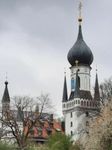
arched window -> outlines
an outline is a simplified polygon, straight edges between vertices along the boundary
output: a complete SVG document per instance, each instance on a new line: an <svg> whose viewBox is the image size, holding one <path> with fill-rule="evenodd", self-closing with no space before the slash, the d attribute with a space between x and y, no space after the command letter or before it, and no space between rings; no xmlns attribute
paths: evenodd
<svg viewBox="0 0 112 150"><path fill-rule="evenodd" d="M73 117L73 113L71 111L71 119Z"/></svg>
<svg viewBox="0 0 112 150"><path fill-rule="evenodd" d="M87 102L87 106L89 106L88 100Z"/></svg>
<svg viewBox="0 0 112 150"><path fill-rule="evenodd" d="M70 126L72 127L73 126L73 122L72 121Z"/></svg>
<svg viewBox="0 0 112 150"><path fill-rule="evenodd" d="M84 106L86 106L86 101L84 101Z"/></svg>
<svg viewBox="0 0 112 150"><path fill-rule="evenodd" d="M71 80L71 90L74 90L75 88L75 81L73 77Z"/></svg>
<svg viewBox="0 0 112 150"><path fill-rule="evenodd" d="M83 106L83 101L81 101L81 106Z"/></svg>

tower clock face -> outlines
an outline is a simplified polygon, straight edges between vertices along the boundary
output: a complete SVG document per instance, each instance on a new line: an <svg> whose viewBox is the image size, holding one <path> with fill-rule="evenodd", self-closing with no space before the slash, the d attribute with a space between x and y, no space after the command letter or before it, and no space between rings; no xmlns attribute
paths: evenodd
<svg viewBox="0 0 112 150"><path fill-rule="evenodd" d="M71 80L71 88L72 90L75 89L75 81L73 77Z"/></svg>

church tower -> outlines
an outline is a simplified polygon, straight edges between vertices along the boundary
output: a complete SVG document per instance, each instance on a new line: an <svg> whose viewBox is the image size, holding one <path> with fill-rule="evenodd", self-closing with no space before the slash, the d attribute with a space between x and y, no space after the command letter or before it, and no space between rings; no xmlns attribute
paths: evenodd
<svg viewBox="0 0 112 150"><path fill-rule="evenodd" d="M5 81L5 88L4 93L2 99L2 114L4 114L7 110L7 113L10 109L10 98L8 90L8 83L9 82Z"/></svg>
<svg viewBox="0 0 112 150"><path fill-rule="evenodd" d="M63 94L62 105L62 109L65 121L65 133L68 135L72 135L72 136L74 140L78 140L78 139L82 134L87 133L86 127L88 126L88 122L89 118L96 114L98 112L99 108L99 100L100 102L98 79L96 74L95 90L94 97L92 97L91 92L91 84L90 80L91 76L91 65L93 61L93 55L91 50L87 45L84 40L82 32L82 19L81 12L82 4L80 1L79 8L79 19L78 17L79 27L78 36L76 41L72 48L69 51L67 57L70 64L71 78L71 92L69 97L68 99L67 92L66 77L65 75L64 83Z"/></svg>

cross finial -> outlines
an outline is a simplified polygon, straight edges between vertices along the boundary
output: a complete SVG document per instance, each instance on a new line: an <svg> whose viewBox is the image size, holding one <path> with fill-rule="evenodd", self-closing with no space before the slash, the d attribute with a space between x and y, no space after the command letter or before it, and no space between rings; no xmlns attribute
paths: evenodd
<svg viewBox="0 0 112 150"><path fill-rule="evenodd" d="M81 25L82 19L82 0L80 0L79 3L79 16L78 20Z"/></svg>
<svg viewBox="0 0 112 150"><path fill-rule="evenodd" d="M98 70L97 68L97 64L96 66L96 74Z"/></svg>
<svg viewBox="0 0 112 150"><path fill-rule="evenodd" d="M64 68L64 74L66 77L66 68Z"/></svg>
<svg viewBox="0 0 112 150"><path fill-rule="evenodd" d="M6 82L8 79L8 73L6 71Z"/></svg>

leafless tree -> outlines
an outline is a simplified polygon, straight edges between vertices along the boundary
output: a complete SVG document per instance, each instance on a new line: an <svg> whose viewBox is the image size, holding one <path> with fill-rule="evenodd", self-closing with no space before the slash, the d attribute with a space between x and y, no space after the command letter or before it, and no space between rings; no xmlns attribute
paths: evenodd
<svg viewBox="0 0 112 150"><path fill-rule="evenodd" d="M37 100L39 107L40 105L40 114L42 114L42 112L48 112L54 110L54 108L52 104L51 105L51 100L49 96L49 94L41 94L38 98L37 96Z"/></svg>
<svg viewBox="0 0 112 150"><path fill-rule="evenodd" d="M112 116L111 118L112 114L112 99L110 99L110 101L106 104L102 110L101 109L100 115L99 115L94 118L89 123L89 131L87 136L82 136L80 140L80 141L83 145L84 148L82 149L87 150L94 150L92 149L97 150L111 150L112 146Z"/></svg>
<svg viewBox="0 0 112 150"><path fill-rule="evenodd" d="M106 80L100 85L101 97L102 101L105 102L105 100L110 100L112 97L112 77L110 77L110 78Z"/></svg>
<svg viewBox="0 0 112 150"><path fill-rule="evenodd" d="M17 96L13 97L13 99L15 103L13 107L13 109L15 105L16 110L10 109L12 110L6 110L4 114L0 119L2 123L2 127L7 127L12 134L15 139L16 142L20 150L24 150L27 146L27 140L30 133L30 132L35 125L40 122L41 117L43 112L44 112L47 107L51 108L50 99L48 94L40 94L42 95L36 98L36 99L28 97L29 96L20 97L22 96ZM39 112L39 108L37 112L37 108L39 104L40 108L40 110Z"/></svg>

